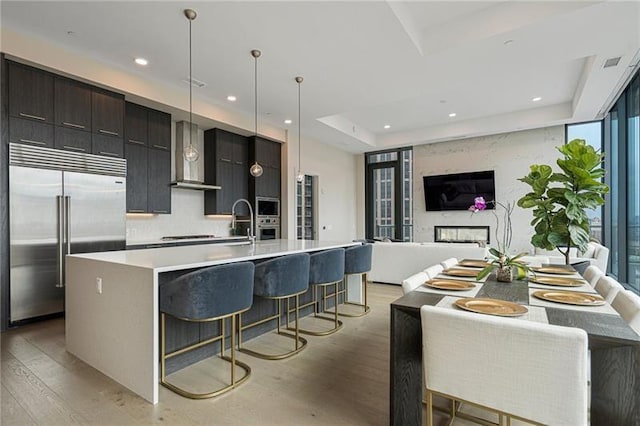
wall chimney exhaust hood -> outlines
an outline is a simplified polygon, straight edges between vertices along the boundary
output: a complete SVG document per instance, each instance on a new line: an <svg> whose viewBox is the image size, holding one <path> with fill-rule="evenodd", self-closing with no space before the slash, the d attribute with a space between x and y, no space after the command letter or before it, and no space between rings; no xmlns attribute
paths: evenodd
<svg viewBox="0 0 640 426"><path fill-rule="evenodd" d="M198 190L220 190L221 186L207 184L203 183L204 179L204 155L200 155L198 160L190 162L185 159L183 154L184 148L190 145L190 129L193 133L192 143L200 153L204 153L203 141L198 132L198 128L196 124L191 124L191 130L189 127L189 123L185 121L176 122L176 146L175 159L176 181L170 184L175 188Z"/></svg>

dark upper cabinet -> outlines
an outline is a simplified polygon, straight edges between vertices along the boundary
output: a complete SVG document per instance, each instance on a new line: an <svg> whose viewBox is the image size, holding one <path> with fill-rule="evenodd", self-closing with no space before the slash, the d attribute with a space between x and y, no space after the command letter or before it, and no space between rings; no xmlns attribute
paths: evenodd
<svg viewBox="0 0 640 426"><path fill-rule="evenodd" d="M171 138L171 115L139 105L127 102L125 106L125 139L124 150L127 161L127 211L131 213L144 213L169 214L171 210L171 193L170 184L171 162L170 144Z"/></svg>
<svg viewBox="0 0 640 426"><path fill-rule="evenodd" d="M68 128L90 132L92 123L91 117L92 109L92 90L90 86L62 77L55 77L54 84L55 113L54 114L56 125Z"/></svg>
<svg viewBox="0 0 640 426"><path fill-rule="evenodd" d="M219 185L223 189L212 191L205 191L205 214L230 214L233 203L240 198L248 199L248 141L246 137L219 129L205 130L205 146L204 150L205 164L205 183ZM235 213L241 215L249 215L247 204L238 204Z"/></svg>
<svg viewBox="0 0 640 426"><path fill-rule="evenodd" d="M15 117L9 117L9 142L27 144L51 148L54 148L54 126L51 124L37 122L33 120L22 119Z"/></svg>
<svg viewBox="0 0 640 426"><path fill-rule="evenodd" d="M271 141L258 137L251 137L249 147L249 165L257 161L263 168L263 175L256 178L249 176L249 191L253 204L255 197L267 197L280 199L281 193L281 147L280 143Z"/></svg>
<svg viewBox="0 0 640 426"><path fill-rule="evenodd" d="M125 102L125 142L143 146L147 146L149 138L148 137L149 132L148 129L148 108L128 102Z"/></svg>
<svg viewBox="0 0 640 426"><path fill-rule="evenodd" d="M124 122L124 96L96 88L93 88L92 95L92 132L98 134L121 138L123 138Z"/></svg>
<svg viewBox="0 0 640 426"><path fill-rule="evenodd" d="M147 199L148 209L149 213L166 214L171 213L171 189L170 185L171 163L171 152L157 149L148 149L148 187Z"/></svg>
<svg viewBox="0 0 640 426"><path fill-rule="evenodd" d="M126 211L132 213L143 213L148 212L148 155L148 148L144 146L129 143L125 143L125 157L127 161L127 176Z"/></svg>
<svg viewBox="0 0 640 426"><path fill-rule="evenodd" d="M148 109L148 136L149 146L152 148L170 151L171 147L171 115L163 112L151 109Z"/></svg>
<svg viewBox="0 0 640 426"><path fill-rule="evenodd" d="M9 115L13 116L45 123L53 124L54 120L54 79L52 74L37 69L13 62L8 62Z"/></svg>
<svg viewBox="0 0 640 426"><path fill-rule="evenodd" d="M123 158L124 154L124 150L123 139L111 136L100 134L92 134L92 153L98 155L108 156L113 157Z"/></svg>
<svg viewBox="0 0 640 426"><path fill-rule="evenodd" d="M92 153L92 137L91 133L85 131L63 127L55 126L55 148L60 149L77 152ZM117 156L121 157L121 155L111 155L113 156Z"/></svg>

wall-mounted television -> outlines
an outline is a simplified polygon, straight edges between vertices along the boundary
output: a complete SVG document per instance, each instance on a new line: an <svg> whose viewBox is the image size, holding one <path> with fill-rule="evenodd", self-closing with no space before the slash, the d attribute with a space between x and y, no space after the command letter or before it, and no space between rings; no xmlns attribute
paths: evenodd
<svg viewBox="0 0 640 426"><path fill-rule="evenodd" d="M494 171L487 171L460 173L444 175L428 176L423 176L426 211L467 210L474 202L475 197L482 196L487 201L495 200L495 194ZM495 206L488 203L487 208L492 210Z"/></svg>

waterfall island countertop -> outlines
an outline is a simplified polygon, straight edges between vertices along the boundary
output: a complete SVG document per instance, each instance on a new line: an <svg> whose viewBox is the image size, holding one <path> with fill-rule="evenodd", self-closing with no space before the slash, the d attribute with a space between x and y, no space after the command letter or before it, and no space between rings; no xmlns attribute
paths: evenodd
<svg viewBox="0 0 640 426"><path fill-rule="evenodd" d="M270 258L296 253L316 251L361 244L349 241L333 242L310 240L267 240L254 243L210 244L142 249L68 255L66 259L67 265L66 288L66 349L71 353L152 403L158 403L159 362L158 284L163 273L200 268L227 263Z"/></svg>

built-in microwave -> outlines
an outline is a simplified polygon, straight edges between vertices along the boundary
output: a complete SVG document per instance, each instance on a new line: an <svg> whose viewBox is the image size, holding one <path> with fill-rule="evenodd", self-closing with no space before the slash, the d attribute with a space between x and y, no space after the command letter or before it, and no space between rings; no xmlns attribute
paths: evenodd
<svg viewBox="0 0 640 426"><path fill-rule="evenodd" d="M280 200L276 198L256 197L256 217L280 217Z"/></svg>

